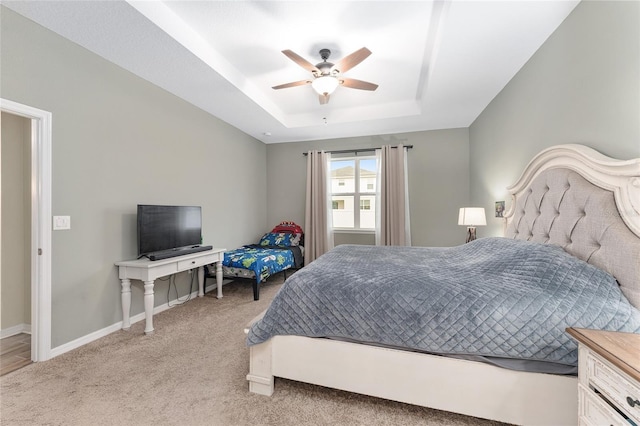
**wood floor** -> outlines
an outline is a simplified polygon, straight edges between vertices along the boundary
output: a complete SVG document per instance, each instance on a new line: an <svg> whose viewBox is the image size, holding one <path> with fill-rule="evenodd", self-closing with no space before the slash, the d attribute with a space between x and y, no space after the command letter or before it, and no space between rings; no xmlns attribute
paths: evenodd
<svg viewBox="0 0 640 426"><path fill-rule="evenodd" d="M17 335L11 336L0 340L0 376L2 376L25 366L31 363L31 334L22 333Z"/></svg>

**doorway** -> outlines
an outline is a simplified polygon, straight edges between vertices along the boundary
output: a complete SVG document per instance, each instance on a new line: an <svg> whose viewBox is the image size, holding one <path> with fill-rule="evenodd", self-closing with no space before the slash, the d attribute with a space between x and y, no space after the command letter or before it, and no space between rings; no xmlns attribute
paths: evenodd
<svg viewBox="0 0 640 426"><path fill-rule="evenodd" d="M1 165L1 213L2 229L1 236L2 244L1 259L2 263L0 289L1 312L0 327L0 376L8 373L31 363L31 315L30 308L31 302L30 239L30 201L29 192L31 148L31 119L1 111L1 145L0 149Z"/></svg>
<svg viewBox="0 0 640 426"><path fill-rule="evenodd" d="M30 300L31 337L30 341L31 351L31 361L45 361L51 357L51 218L51 146L52 120L51 113L5 99L0 99L0 111L28 119L30 130L29 140L30 144L29 170L26 185L30 211L25 220L30 236L29 241L26 245L28 252L24 257L29 272ZM0 207L0 215L5 213ZM0 260L0 272L3 264Z"/></svg>

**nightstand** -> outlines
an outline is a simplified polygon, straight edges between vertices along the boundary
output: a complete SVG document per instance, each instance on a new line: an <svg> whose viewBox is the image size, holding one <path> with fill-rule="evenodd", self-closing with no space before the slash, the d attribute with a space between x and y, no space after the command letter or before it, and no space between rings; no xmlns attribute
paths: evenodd
<svg viewBox="0 0 640 426"><path fill-rule="evenodd" d="M640 426L640 334L626 333L584 329L568 328L567 332L579 342L578 388L579 408L579 424L588 426L611 425L627 426L632 425Z"/></svg>

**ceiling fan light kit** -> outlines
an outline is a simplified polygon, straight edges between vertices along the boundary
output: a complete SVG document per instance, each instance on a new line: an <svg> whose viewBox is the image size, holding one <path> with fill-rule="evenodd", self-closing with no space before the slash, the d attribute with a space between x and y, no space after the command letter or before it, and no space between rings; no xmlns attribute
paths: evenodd
<svg viewBox="0 0 640 426"><path fill-rule="evenodd" d="M331 53L330 49L321 49L319 52L323 61L315 65L312 64L291 50L285 50L281 52L314 76L313 80L304 80L282 84L272 88L276 90L310 84L319 96L319 100L320 104L327 104L330 96L339 85L354 89L373 91L377 89L378 85L373 83L354 79L339 77L338 76L354 67L368 57L372 53L365 46L342 59L335 64L327 61Z"/></svg>
<svg viewBox="0 0 640 426"><path fill-rule="evenodd" d="M334 90L338 87L339 83L338 79L334 77L330 76L322 76L313 80L312 85L313 89L320 95L328 95L332 94Z"/></svg>

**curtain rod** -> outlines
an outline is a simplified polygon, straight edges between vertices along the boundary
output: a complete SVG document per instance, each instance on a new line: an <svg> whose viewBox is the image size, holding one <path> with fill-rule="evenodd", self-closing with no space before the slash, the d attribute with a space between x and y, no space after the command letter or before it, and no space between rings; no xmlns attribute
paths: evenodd
<svg viewBox="0 0 640 426"><path fill-rule="evenodd" d="M351 153L351 152L356 154L359 152L369 152L374 151L377 149L381 149L381 147L377 147L379 148L363 148L359 149L339 150L326 151L324 152L333 153ZM409 149L413 148L413 145L405 145L402 147ZM304 151L303 156L307 156L309 152L305 152ZM393 146L390 148L397 148L397 146Z"/></svg>

